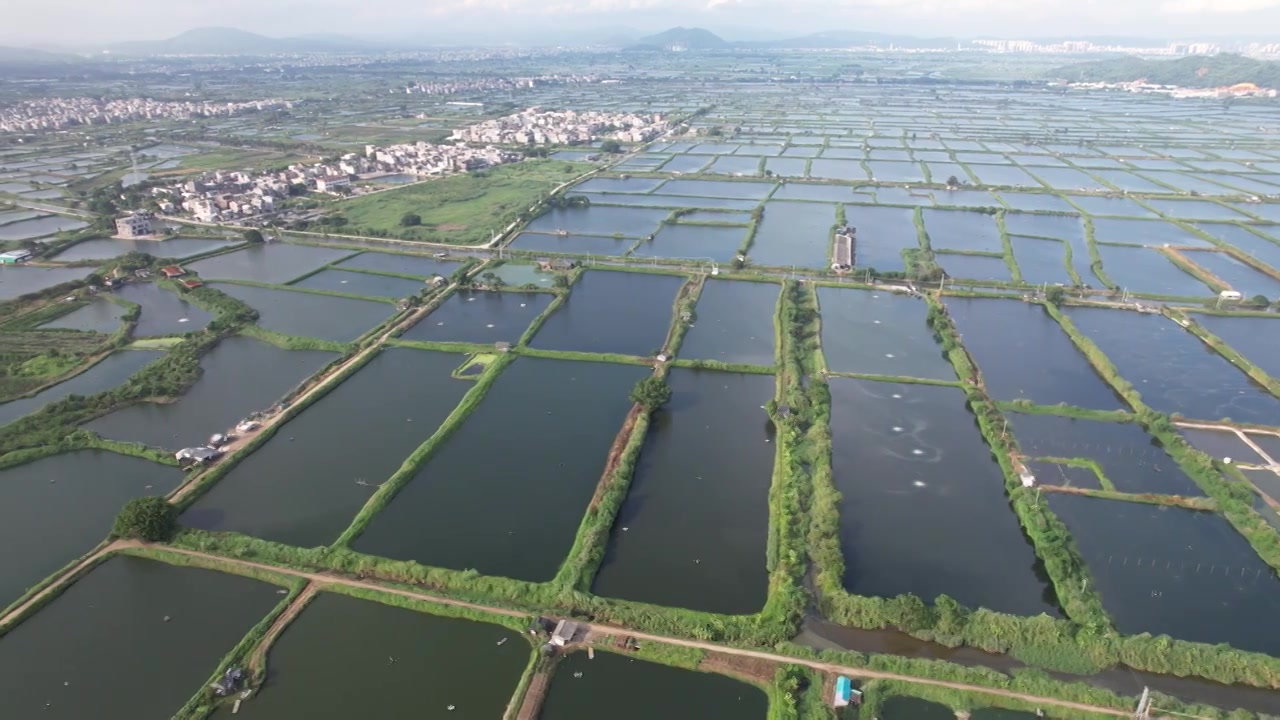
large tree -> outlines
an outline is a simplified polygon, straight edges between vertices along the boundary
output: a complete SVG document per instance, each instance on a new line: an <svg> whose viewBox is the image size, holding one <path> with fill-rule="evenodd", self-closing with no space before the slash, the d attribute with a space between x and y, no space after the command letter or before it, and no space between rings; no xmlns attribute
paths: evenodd
<svg viewBox="0 0 1280 720"><path fill-rule="evenodd" d="M633 388L629 396L632 401L644 407L647 411L652 412L666 404L672 396L672 390L665 380L657 377L650 376L640 380Z"/></svg>
<svg viewBox="0 0 1280 720"><path fill-rule="evenodd" d="M150 542L164 541L171 537L176 527L178 509L161 496L148 496L129 500L117 516L113 526L112 534L117 537L144 540Z"/></svg>

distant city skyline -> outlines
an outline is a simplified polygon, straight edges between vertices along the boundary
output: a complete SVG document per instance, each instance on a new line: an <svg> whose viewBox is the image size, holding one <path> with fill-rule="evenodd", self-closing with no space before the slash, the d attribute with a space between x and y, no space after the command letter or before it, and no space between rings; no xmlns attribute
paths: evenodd
<svg viewBox="0 0 1280 720"><path fill-rule="evenodd" d="M167 38L197 27L226 26L277 37L317 34L338 34L397 42L479 44L561 42L575 34L603 39L623 33L641 34L679 25L704 27L731 40L776 39L830 30L862 31L904 35L1020 39L1121 36L1190 42L1236 37L1280 42L1280 0L548 0L433 0L422 4L401 0L369 0L355 4L341 0L282 0L273 3L239 0L193 4L141 0L101 3L94 0L50 0L13 9L0 32L0 44L20 47L47 46L70 47Z"/></svg>

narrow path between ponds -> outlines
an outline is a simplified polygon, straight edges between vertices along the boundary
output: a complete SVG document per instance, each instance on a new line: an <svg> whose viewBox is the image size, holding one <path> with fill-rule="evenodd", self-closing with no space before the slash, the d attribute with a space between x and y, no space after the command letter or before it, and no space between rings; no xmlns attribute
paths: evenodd
<svg viewBox="0 0 1280 720"><path fill-rule="evenodd" d="M1111 708L1020 693L1014 691L845 666L837 664L721 645L709 642L676 638L607 625L582 622L591 636L630 636L642 641L648 641L785 664L801 665L824 672L866 679L881 679L939 687L1018 700L1042 707L1058 707L1116 717L1129 717L1131 713ZM207 561L215 569L218 564L231 565L308 580L311 584L306 592L314 593L334 585L365 589L440 605L469 609L485 613L522 618L530 616L529 612L485 605L436 596L425 593L342 576L300 570L163 545L154 545L132 540L117 540L84 560L57 582L44 589L0 619L0 628L12 621L47 595L61 590L67 578L104 557L125 549L148 547L158 551ZM285 613L276 623L283 629ZM295 607L303 607L295 601Z"/></svg>

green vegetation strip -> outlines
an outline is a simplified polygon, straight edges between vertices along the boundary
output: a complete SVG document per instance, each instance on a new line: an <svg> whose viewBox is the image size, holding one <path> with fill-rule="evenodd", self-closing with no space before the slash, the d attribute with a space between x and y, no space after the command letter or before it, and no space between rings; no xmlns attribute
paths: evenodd
<svg viewBox="0 0 1280 720"><path fill-rule="evenodd" d="M1182 310L1165 306L1165 313L1249 376L1273 395L1280 397L1280 379L1275 378L1238 352Z"/></svg>

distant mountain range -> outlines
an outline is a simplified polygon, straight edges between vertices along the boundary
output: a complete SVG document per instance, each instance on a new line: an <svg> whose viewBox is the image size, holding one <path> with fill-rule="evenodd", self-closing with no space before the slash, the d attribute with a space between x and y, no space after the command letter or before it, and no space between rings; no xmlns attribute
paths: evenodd
<svg viewBox="0 0 1280 720"><path fill-rule="evenodd" d="M381 49L378 44L339 36L305 36L285 38L274 38L234 28L220 27L208 27L190 30L174 37L157 41L134 41L109 45L104 49L114 54L137 55L191 54L200 55L261 55L322 52L357 52Z"/></svg>
<svg viewBox="0 0 1280 720"><path fill-rule="evenodd" d="M1280 88L1280 62L1256 60L1233 54L1222 54L1208 57L1195 56L1169 60L1145 60L1133 56L1073 64L1055 69L1048 74L1049 78L1077 82L1128 82L1142 80L1152 83L1193 88L1207 88L1229 86L1241 83L1252 83L1265 88Z"/></svg>
<svg viewBox="0 0 1280 720"><path fill-rule="evenodd" d="M741 48L756 49L834 49L873 45L883 47L890 46L913 49L954 47L958 41L953 38L927 38L858 31L828 31L792 38L768 41L729 42L707 29L678 27L656 34L641 38L626 49L633 50L707 50Z"/></svg>
<svg viewBox="0 0 1280 720"><path fill-rule="evenodd" d="M692 28L676 27L660 33L640 38L628 49L646 49L669 50L677 49L688 50L699 50L720 49L730 46L728 42L708 30L700 28Z"/></svg>

